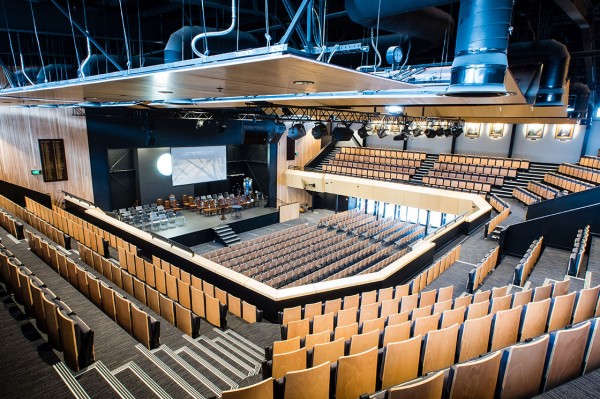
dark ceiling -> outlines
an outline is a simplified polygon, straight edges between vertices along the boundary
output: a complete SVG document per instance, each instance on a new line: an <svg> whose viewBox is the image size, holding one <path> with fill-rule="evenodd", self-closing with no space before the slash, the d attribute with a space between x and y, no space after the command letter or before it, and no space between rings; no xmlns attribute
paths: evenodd
<svg viewBox="0 0 600 399"><path fill-rule="evenodd" d="M21 69L21 57L24 68L52 64L66 64L76 66L85 58L87 53L85 37L58 8L71 15L73 20L88 30L91 36L125 68L127 61L127 43L132 68L162 62L164 48L171 34L183 26L194 25L220 29L226 28L231 23L230 0L1 0L0 17L0 60L9 70ZM553 39L565 44L571 53L569 76L572 82L586 83L600 99L600 84L596 84L597 59L600 54L599 32L600 0L516 0L514 6L511 43ZM302 0L239 0L239 30L255 36L259 47L266 45L265 30L267 19L272 45L280 40L292 18L285 5L297 10ZM331 45L341 42L361 42L366 45L370 40L370 30L352 22L346 14L343 0L314 0L315 12L319 12L319 4L324 7L322 12L328 15L325 30L326 42ZM448 46L447 62L452 60L455 35L453 31L443 40L425 48L418 40L414 41L408 64L436 63L444 60L444 40ZM333 57L331 62L355 68L361 65L373 63L374 52L368 54ZM459 1L440 8L458 19ZM295 32L289 41L293 47L303 48L300 38ZM406 47L406 40L397 39L400 44ZM390 32L380 31L378 35L385 36ZM93 53L98 54L98 49L92 48ZM269 9L265 14L265 3Z"/></svg>

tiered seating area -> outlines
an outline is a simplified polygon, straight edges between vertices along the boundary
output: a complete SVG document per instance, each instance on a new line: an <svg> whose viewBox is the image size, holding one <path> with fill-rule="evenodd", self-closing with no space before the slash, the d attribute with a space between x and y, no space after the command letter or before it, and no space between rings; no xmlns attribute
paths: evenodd
<svg viewBox="0 0 600 399"><path fill-rule="evenodd" d="M527 279L531 274L541 254L543 246L543 237L541 237L532 243L523 257L515 269L514 278L513 284L520 286L524 286Z"/></svg>
<svg viewBox="0 0 600 399"><path fill-rule="evenodd" d="M594 157L585 156L580 158L578 164L562 163L556 172L550 172L545 174L542 182L529 182L527 188L519 188L513 190L513 196L527 205L538 202L544 199L552 199L560 195L563 190L569 193L580 192L596 186L600 181L600 172L598 158Z"/></svg>
<svg viewBox="0 0 600 399"><path fill-rule="evenodd" d="M567 274L575 277L579 276L580 271L583 261L584 255L587 251L590 243L590 227L588 224L585 228L578 230L577 236L576 236L573 249L569 259L569 263L567 269Z"/></svg>
<svg viewBox="0 0 600 399"><path fill-rule="evenodd" d="M21 212L29 221L38 217L55 222L60 231L69 231L71 236L85 246L80 252L83 261L91 266L118 286L191 336L195 335L196 318L201 317L218 327L225 328L228 305L231 312L249 322L255 322L261 320L261 312L254 306L168 263L154 256L151 263L137 254L137 248L121 239L55 206L52 210L26 198L28 209ZM118 250L118 264L109 260L109 244Z"/></svg>
<svg viewBox="0 0 600 399"><path fill-rule="evenodd" d="M478 287L480 287L487 276L497 267L498 261L499 247L495 247L494 249L490 250L480 262L469 273L468 277L467 288L468 292L472 293L476 291Z"/></svg>
<svg viewBox="0 0 600 399"><path fill-rule="evenodd" d="M49 343L55 350L63 352L65 363L76 372L95 360L94 349L94 332L73 312L69 306L62 301L37 277L25 266L0 244L0 280L5 286L7 290L13 293L16 301L24 306L27 314L35 319L37 328L47 334Z"/></svg>
<svg viewBox="0 0 600 399"><path fill-rule="evenodd" d="M423 184L428 185L449 188L457 190L481 193L489 193L493 186L502 187L506 179L511 179L516 178L518 169L529 169L529 161L517 159L462 155L440 154L437 162L434 163L433 170L429 170L427 175L423 177Z"/></svg>
<svg viewBox="0 0 600 399"><path fill-rule="evenodd" d="M596 328L600 326L598 294L600 286L567 294L561 281L561 290L554 285L548 285L547 296L534 298L517 293L507 295L507 287L452 299L452 287L410 295L404 286L348 297L337 303L339 307L336 318L329 318L329 325L323 326L317 315L310 324L307 314L315 309L314 305L283 310L283 340L266 349L269 361L264 368L263 397L270 399L274 383L276 392L288 392L288 380L295 381L303 375L303 381L318 375L318 379L310 380L310 397L298 391L295 398L328 397L330 391L337 398L355 398L376 393L373 397L406 397L421 397L442 398L443 391L452 393L450 397L496 397L513 397L517 391L524 397L530 397L578 376L583 368L587 373L600 365L596 344L600 344ZM386 297L394 296L398 301L397 313L390 313L379 329L363 323L359 331L357 323L363 312L357 312L355 306L359 302L366 313L370 302L382 295ZM260 388L253 386L236 392L250 395ZM524 367L528 370L528 379L524 380L521 373ZM307 318L297 321L292 319L302 315ZM476 381L467 377L477 375ZM444 371L450 377L443 379Z"/></svg>
<svg viewBox="0 0 600 399"><path fill-rule="evenodd" d="M93 274L86 271L54 246L32 232L26 231L26 237L32 252L55 270L62 277L77 289L115 321L126 331L149 349L156 347L160 344L160 323L142 309L99 280ZM91 250L80 244L80 254L93 254ZM106 258L102 258L107 270L111 268L111 264Z"/></svg>
<svg viewBox="0 0 600 399"><path fill-rule="evenodd" d="M426 154L421 152L403 151L397 150L351 147L342 147L341 152L336 154L334 159L330 160L322 166L323 170L328 173L340 174L366 178L393 181L408 181L415 173L417 168L421 166L422 160L426 158Z"/></svg>
<svg viewBox="0 0 600 399"><path fill-rule="evenodd" d="M354 211L348 211L321 219L316 226L299 226L207 253L205 257L250 277L276 288L301 285L380 270L407 253L409 244L424 236L424 228L404 222L384 219L377 220L374 216Z"/></svg>

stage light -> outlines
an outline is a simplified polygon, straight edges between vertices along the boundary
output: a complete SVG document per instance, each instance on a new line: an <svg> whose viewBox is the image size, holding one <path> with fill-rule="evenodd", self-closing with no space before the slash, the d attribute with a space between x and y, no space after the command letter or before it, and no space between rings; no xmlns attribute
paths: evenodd
<svg viewBox="0 0 600 399"><path fill-rule="evenodd" d="M348 127L346 126L338 126L333 129L332 134L333 138L337 141L350 141L354 135L354 131Z"/></svg>
<svg viewBox="0 0 600 399"><path fill-rule="evenodd" d="M304 125L300 123L296 123L298 124L294 124L289 130L288 133L288 137L294 140L298 140L306 135L306 131Z"/></svg>
<svg viewBox="0 0 600 399"><path fill-rule="evenodd" d="M397 135L396 134L393 138L394 141L403 141L408 140L409 137L407 133L403 132L401 134Z"/></svg>
<svg viewBox="0 0 600 399"><path fill-rule="evenodd" d="M328 135L328 131L327 127L324 123L320 122L318 122L313 128L311 132L314 139L319 139Z"/></svg>
<svg viewBox="0 0 600 399"><path fill-rule="evenodd" d="M381 125L377 130L377 134L380 139L382 139L388 135L388 130L386 126L385 125Z"/></svg>
<svg viewBox="0 0 600 399"><path fill-rule="evenodd" d="M451 128L451 132L453 137L458 137L462 134L464 129L463 128L458 122L455 122Z"/></svg>
<svg viewBox="0 0 600 399"><path fill-rule="evenodd" d="M363 124L358 130L357 132L360 138L363 139L364 139L369 136L369 133L367 129L367 125L365 124Z"/></svg>
<svg viewBox="0 0 600 399"><path fill-rule="evenodd" d="M402 106L395 105L391 105L386 107L386 111L391 114L402 114L404 111L404 107Z"/></svg>
<svg viewBox="0 0 600 399"><path fill-rule="evenodd" d="M273 144L278 143L280 139L285 132L286 131L286 127L284 123L278 121L274 121L269 127L268 125L268 131L267 142L271 144Z"/></svg>
<svg viewBox="0 0 600 399"><path fill-rule="evenodd" d="M423 130L422 128L417 126L413 131L413 133L412 133L414 137L418 137L422 135L423 134Z"/></svg>

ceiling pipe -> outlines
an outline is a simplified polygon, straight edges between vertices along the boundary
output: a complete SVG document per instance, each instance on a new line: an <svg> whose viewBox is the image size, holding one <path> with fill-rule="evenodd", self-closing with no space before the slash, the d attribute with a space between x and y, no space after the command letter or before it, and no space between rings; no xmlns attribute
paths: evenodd
<svg viewBox="0 0 600 399"><path fill-rule="evenodd" d="M222 36L226 35L230 33L235 29L237 18L237 13L236 0L232 0L232 18L231 25L226 30L213 32L204 32L197 35L192 39L191 46L194 53L205 61L208 55L209 54L202 54L196 47L197 42L202 39L205 38Z"/></svg>
<svg viewBox="0 0 600 399"><path fill-rule="evenodd" d="M512 44L510 45L508 54L511 60L511 65L515 65L532 64L542 62L543 68L535 103L536 106L549 106L564 105L562 100L570 59L570 55L565 45L555 40L543 40L539 42L525 42Z"/></svg>
<svg viewBox="0 0 600 399"><path fill-rule="evenodd" d="M451 83L448 89L447 93L451 95L486 95L505 94L504 76L508 67L508 62L506 57L512 12L513 0L461 0L455 55L451 71ZM345 6L351 19L358 24L369 23L374 19L390 17L396 15L451 3L453 0L422 0L418 2L407 0L381 0L376 7L371 0L345 0Z"/></svg>

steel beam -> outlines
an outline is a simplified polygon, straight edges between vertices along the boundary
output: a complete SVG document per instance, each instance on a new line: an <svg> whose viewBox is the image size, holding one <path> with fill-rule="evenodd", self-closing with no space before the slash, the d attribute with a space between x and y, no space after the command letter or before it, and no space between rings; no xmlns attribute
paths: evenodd
<svg viewBox="0 0 600 399"><path fill-rule="evenodd" d="M296 24L294 28L296 31L302 42L303 46L307 46L308 42L307 37L302 28L300 25ZM289 0L282 0L282 2L290 18L292 18L292 24L296 14ZM300 9L297 11L300 12ZM279 42L282 43L282 41Z"/></svg>
<svg viewBox="0 0 600 399"><path fill-rule="evenodd" d="M295 29L302 16L307 8L308 4L312 2L311 0L303 0L300 6L296 12L292 20L289 25L287 30L284 35L280 40L279 44L287 44L292 33Z"/></svg>

